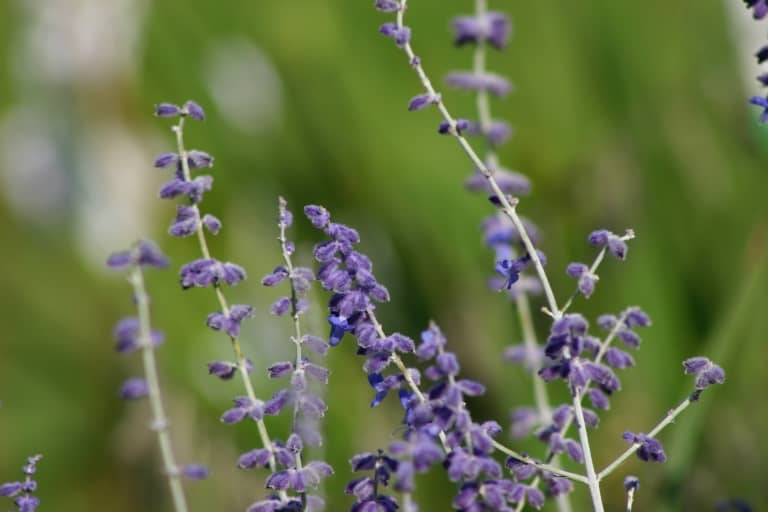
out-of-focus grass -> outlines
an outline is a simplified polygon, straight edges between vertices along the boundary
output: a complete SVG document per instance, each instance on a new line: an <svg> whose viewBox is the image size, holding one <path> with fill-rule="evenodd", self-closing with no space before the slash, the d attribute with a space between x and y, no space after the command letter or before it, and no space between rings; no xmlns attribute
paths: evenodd
<svg viewBox="0 0 768 512"><path fill-rule="evenodd" d="M555 289L563 297L573 285L561 270L569 262L593 257L584 240L590 229L634 227L638 235L625 264L606 262L595 297L576 306L591 317L638 303L652 315L655 325L645 332L637 368L625 373L622 392L594 435L599 466L623 449L620 431L648 429L690 390L679 361L699 352L724 358L729 384L706 394L701 405L663 436L672 460L665 469L633 462L625 469L642 477L637 510L708 510L720 498L739 495L765 507L761 483L768 447L762 434L768 413L762 397L765 319L766 150L741 93L735 54L719 3L591 2L567 9L550 2L494 3L512 14L517 30L508 51L490 56L492 69L512 77L518 90L504 102L493 102L496 116L511 119L519 132L501 155L508 166L531 175L535 193L519 209L539 225ZM477 224L490 210L484 198L467 195L460 183L471 167L452 141L436 136L436 112L406 113L407 99L420 91L401 54L375 31L383 19L367 2L213 2L169 0L145 6L137 65L105 85L81 81L31 86L11 71L31 18L19 5L0 4L0 64L10 71L0 76L0 112L7 114L25 102L48 104L64 160L57 162L68 180L87 180L76 154L105 118L147 137L148 153L172 143L163 123L149 117L152 103L194 98L208 107L209 121L189 128L190 145L216 155L216 187L204 203L226 223L213 248L222 258L242 263L254 278L231 292L234 298L257 305L259 315L244 329L244 343L262 371L272 360L290 357L289 326L265 312L277 293L260 289L257 278L279 261L273 223L277 193L284 194L297 212L304 202L323 202L343 221L357 226L394 301L380 310L387 328L416 336L431 318L441 325L464 362L465 373L488 384L489 396L473 403L479 418L506 421L508 408L531 399L528 379L498 361L503 346L520 338L512 308L483 285L492 268L491 256L481 245ZM36 223L0 203L0 313L3 327L0 348L0 478L12 478L26 453L45 452L39 473L44 504L64 512L74 510L166 510L166 491L156 475L154 440L146 434L143 404L118 404L114 389L138 367L113 355L108 337L114 320L132 311L128 291L119 278L104 275L84 258L76 210L83 188L74 185L60 216ZM180 293L170 271L149 276L156 322L169 337L159 355L182 460L210 461L214 479L189 487L197 509L237 510L262 494L262 475L242 474L233 466L236 454L256 444L252 428L223 428L216 419L238 388L206 377L204 362L229 355L225 341L204 330L204 316L216 306L212 295L203 290ZM338 472L328 483L329 511L343 510L350 501L338 492L350 475L347 460L353 452L384 446L399 429L397 405L368 410L369 390L349 340L330 353L326 455ZM227 121L211 98L206 62L213 46L236 39L258 46L272 62L283 84L280 121L255 131L239 129ZM450 47L449 17L471 4L422 0L408 11L416 48L433 76L470 65L470 53ZM170 240L163 234L174 207L156 202L154 183L140 212L150 218L151 233L179 264L196 256L192 241ZM432 475L418 486L424 510L447 510L453 485ZM444 90L446 100L458 116L472 117L473 102L468 96ZM605 481L609 510L622 507L620 477ZM299 221L294 234L305 254L318 235ZM143 183L157 178L148 165L131 170ZM323 314L318 305L312 331L324 334ZM258 391L266 396L275 384L257 380ZM536 318L541 337L546 333L546 317ZM528 442L522 449L538 454L540 446ZM278 436L285 423L269 423Z"/></svg>

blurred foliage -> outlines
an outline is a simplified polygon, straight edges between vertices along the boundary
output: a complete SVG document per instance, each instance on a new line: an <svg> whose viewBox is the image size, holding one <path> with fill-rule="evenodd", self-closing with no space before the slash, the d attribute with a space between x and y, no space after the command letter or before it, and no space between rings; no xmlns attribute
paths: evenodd
<svg viewBox="0 0 768 512"><path fill-rule="evenodd" d="M31 31L47 2L0 2L0 93L6 143L17 129L10 114L25 105L41 109L58 156L52 170L67 185L62 204L42 218L22 214L45 190L45 181L24 198L7 185L0 207L0 312L3 328L0 350L0 481L15 477L25 455L42 451L39 478L44 510L168 510L166 487L158 477L155 441L146 430L146 404L121 404L114 394L122 379L138 370L138 361L119 360L108 339L114 321L133 310L126 284L97 265L113 248L103 243L89 244L83 230L94 224L124 247L137 236L152 236L179 264L196 256L195 243L163 235L175 207L155 200L158 175L151 167L152 153L173 145L165 123L149 116L153 103L193 98L207 107L209 121L189 127L190 144L216 155L216 185L204 206L224 220L225 229L214 242L215 255L244 264L253 277L229 295L258 307L257 319L246 326L243 339L259 370L290 353L288 322L268 316L267 308L278 292L261 289L257 279L279 261L274 221L278 193L297 211L309 201L327 205L339 220L355 225L394 301L380 310L387 329L417 336L431 318L439 323L464 362L464 373L488 384L489 394L472 405L478 417L505 421L511 406L532 401L527 377L500 362L502 348L520 338L512 305L483 286L493 263L480 241L478 224L491 209L484 198L468 195L460 184L472 167L451 140L436 136L437 112L406 113L407 99L421 91L402 55L375 31L384 18L366 1L205 2L200 0L116 1L132 18L86 19L84 27L104 32L108 45L130 44L111 32L133 22L137 38L127 65L115 74L92 70L58 81L18 69L39 67L23 50L54 36ZM514 79L517 92L493 105L496 116L513 120L519 133L501 152L503 162L531 176L535 189L519 209L539 225L555 289L563 297L574 285L561 270L570 260L588 261L594 252L584 241L590 229L633 227L638 234L625 264L605 263L595 297L576 306L591 318L638 303L651 314L655 325L645 333L638 367L623 374L623 390L594 436L599 467L624 448L620 431L648 429L690 390L679 363L688 355L709 354L728 370L728 385L708 392L688 417L662 435L672 461L663 467L631 463L604 483L609 511L624 506L620 474L635 473L642 479L636 510L711 510L719 499L740 495L760 509L768 504L763 484L768 461L766 386L768 282L766 271L766 143L745 101L738 52L721 2L587 2L566 9L554 2L491 2L512 14L517 31L507 52L490 55L491 68ZM211 464L214 478L188 487L195 510L240 510L263 493L262 476L235 469L236 454L255 446L254 428L221 426L217 418L238 387L205 376L205 361L230 356L227 343L204 328L204 316L216 307L213 294L203 290L179 292L173 270L149 276L156 325L166 330L168 341L159 354L179 458ZM354 452L385 446L397 431L400 413L396 404L369 410L370 393L349 339L330 353L325 455L337 472L327 483L330 511L345 510L350 500L338 493L350 476L347 460ZM212 48L222 47L257 47L277 78L277 91L256 80L233 84L253 96L268 91L267 106L277 108L277 118L253 116L244 126L223 115L213 95ZM416 49L435 80L448 71L469 66L470 52L451 48L449 17L471 9L471 2L413 1L409 14ZM133 137L146 163L121 172L120 183L143 187L135 197L128 186L101 188L116 170L108 165L84 166L82 152L115 124ZM447 510L453 485L433 474L420 482L418 496L426 511ZM85 39L77 24L84 5L113 5L93 0L55 17L55 25ZM458 116L473 117L473 98L446 90L443 97ZM305 259L318 233L299 221L293 234ZM319 294L311 331L326 332ZM82 208L95 197L115 210ZM17 164L8 153L2 174L9 176ZM275 386L257 378L258 391L266 396ZM586 510L584 489L578 489L576 510ZM520 448L536 455L542 447L530 442ZM546 316L537 315L540 335L547 330ZM279 420L268 425L277 433L286 428Z"/></svg>

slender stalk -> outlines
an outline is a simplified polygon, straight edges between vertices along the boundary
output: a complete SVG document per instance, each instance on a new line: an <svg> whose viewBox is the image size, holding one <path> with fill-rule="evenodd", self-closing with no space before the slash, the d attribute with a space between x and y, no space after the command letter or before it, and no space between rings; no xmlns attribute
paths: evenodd
<svg viewBox="0 0 768 512"><path fill-rule="evenodd" d="M302 344L301 342L302 336L302 332L298 307L298 295L293 281L294 268L286 234L286 224L282 219L284 218L286 209L286 202L283 197L279 197L279 209L281 217L279 224L279 239L282 255L288 272L291 294L291 315L294 327L294 335L292 340L296 348L295 364L294 367L296 371L303 366ZM300 411L299 400L294 400L293 423L294 429L297 423ZM301 454L298 450L295 454L295 459L296 469L300 471L303 466ZM306 492L301 492L300 494L303 506L306 506Z"/></svg>
<svg viewBox="0 0 768 512"><path fill-rule="evenodd" d="M151 327L149 301L141 268L137 265L134 269L129 279L134 289L134 294L138 312L139 324L139 335L142 352L145 379L147 384L149 401L152 413L152 427L157 433L164 471L168 480L175 512L188 512L187 504L182 485L180 471L173 452L168 422L162 400L154 349L151 339Z"/></svg>
<svg viewBox="0 0 768 512"><path fill-rule="evenodd" d="M482 173L487 180L493 192L498 198L501 204L502 211L508 216L519 233L523 243L533 262L546 296L548 304L548 312L555 318L559 318L562 314L558 308L554 293L541 261L522 221L516 210L517 200L508 198L506 194L502 191L489 168L478 155L466 139L456 128L456 121L449 112L443 101L437 101L437 107L443 118L451 128L450 132L477 169ZM406 42L403 48L422 85L429 94L437 97L437 92L423 68L410 43ZM407 0L401 0L401 9L397 12L396 23L399 29L404 26L404 15L407 8Z"/></svg>
<svg viewBox="0 0 768 512"><path fill-rule="evenodd" d="M627 501L626 512L632 512L633 505L636 488L630 488L627 493Z"/></svg>
<svg viewBox="0 0 768 512"><path fill-rule="evenodd" d="M694 400L690 395L675 408L669 411L665 417L646 435L653 438L667 426L674 422L675 418L687 408L689 407ZM641 443L634 443L624 452L620 455L596 476L601 480L610 474L641 447ZM698 393L694 393L696 401L698 399Z"/></svg>
<svg viewBox="0 0 768 512"><path fill-rule="evenodd" d="M238 338L230 336L231 345L236 358L242 382L248 397L255 402L257 398L248 372L246 360ZM187 153L184 146L183 131L185 118L181 117L178 124L173 129L176 135L178 153L181 163L185 181L191 181L191 174L188 162ZM256 421L257 427L263 446L270 451L269 468L274 473L277 469L273 446L264 421L261 419ZM203 227L199 222L196 231L200 249L204 258L210 259L211 255ZM229 305L218 283L214 288L219 304L224 315L229 315ZM197 204L191 204L198 218L200 217L200 212ZM286 497L285 491L280 491L281 497Z"/></svg>
<svg viewBox="0 0 768 512"><path fill-rule="evenodd" d="M593 506L593 512L604 512L604 508L601 495L599 483L599 479L596 473L592 457L583 411L581 404L581 392L577 389L574 394L573 401L574 412L576 417L578 431L581 445L584 456L588 482L587 483L589 488Z"/></svg>
<svg viewBox="0 0 768 512"><path fill-rule="evenodd" d="M588 485L589 481L587 477L581 474L570 472L561 468L544 463L539 462L525 455L519 453L494 440L493 439L493 444L496 449L507 455L515 458L523 462L534 466L541 470L550 472L555 475L567 478Z"/></svg>

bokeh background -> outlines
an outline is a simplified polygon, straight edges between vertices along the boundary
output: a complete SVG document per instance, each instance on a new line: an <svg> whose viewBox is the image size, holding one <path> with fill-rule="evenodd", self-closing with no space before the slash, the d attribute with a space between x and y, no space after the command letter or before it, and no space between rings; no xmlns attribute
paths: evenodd
<svg viewBox="0 0 768 512"><path fill-rule="evenodd" d="M174 269L149 275L156 325L168 333L159 357L179 459L208 463L214 477L188 486L194 510L240 510L263 494L263 474L237 471L236 455L258 444L251 426L225 427L217 419L239 387L206 376L205 362L230 356L227 341L203 327L205 316L217 306L210 290L179 291L174 268L197 255L195 243L165 235L175 205L156 199L164 175L150 166L155 155L173 146L169 123L151 116L153 103L194 98L207 108L208 122L189 125L188 144L216 155L215 187L204 203L226 226L212 244L216 256L243 264L253 278L230 292L231 299L256 305L258 316L245 327L243 342L257 364L256 387L266 397L275 386L261 377L267 364L290 356L289 321L268 315L268 306L280 292L261 288L257 280L279 262L274 221L278 193L297 210L309 201L327 205L339 220L354 224L394 300L380 310L386 327L416 336L432 318L440 324L463 361L465 374L488 384L488 395L471 403L477 417L506 423L510 407L532 401L528 377L501 361L502 348L521 339L509 301L484 287L494 261L481 243L478 225L491 210L484 198L466 193L461 182L472 168L453 141L436 136L437 112L406 113L407 99L421 91L401 53L375 32L384 18L366 1L8 0L0 8L0 481L15 478L26 454L45 453L38 476L44 511L169 511L145 403L122 404L115 395L121 381L139 370L139 361L116 357L109 335L116 319L133 311L126 282L103 269L104 257L139 237L153 237L173 259ZM729 378L662 436L671 462L657 467L632 461L604 484L609 511L623 507L622 475L635 472L643 481L636 510L712 510L720 499L742 496L760 510L766 508L768 311L766 259L768 137L745 100L755 90L752 56L765 34L737 1L537 2L491 2L512 15L516 30L509 50L490 56L490 67L514 80L517 92L493 105L496 116L512 120L518 133L500 154L507 166L530 175L535 189L520 210L539 225L555 289L562 298L574 286L561 270L571 261L592 259L585 234L597 227L638 232L626 263L606 262L595 297L576 304L589 318L636 304L650 312L655 325L645 332L637 367L623 374L623 390L593 436L599 467L623 450L621 430L647 430L691 389L679 361L704 353L725 366ZM350 340L331 352L324 456L337 470L325 486L330 511L347 510L350 500L339 491L351 477L347 460L353 453L386 445L399 428L398 404L369 410L370 392ZM469 67L471 52L452 47L448 27L451 16L473 9L470 1L420 0L408 12L417 50L437 82L447 71ZM418 496L426 512L448 510L454 486L437 474L419 481ZM304 261L318 234L301 220L292 232ZM472 97L445 90L444 97L457 116L473 116ZM325 335L324 312L318 295L309 330ZM575 510L587 510L585 489L577 489ZM278 438L286 425L276 420L268 425ZM538 443L521 443L517 447L539 455ZM546 316L536 316L539 333L547 331Z"/></svg>

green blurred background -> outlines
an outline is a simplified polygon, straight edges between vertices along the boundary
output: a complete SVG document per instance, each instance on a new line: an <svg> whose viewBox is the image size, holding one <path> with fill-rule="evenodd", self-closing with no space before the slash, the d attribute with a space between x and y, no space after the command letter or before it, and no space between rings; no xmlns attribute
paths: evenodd
<svg viewBox="0 0 768 512"><path fill-rule="evenodd" d="M504 346L521 338L514 311L505 298L484 288L493 260L480 241L478 223L491 210L484 198L466 193L461 183L471 168L453 141L436 136L437 112L406 113L407 99L421 91L402 54L375 32L385 17L372 10L372 1L12 0L0 2L0 300L0 481L15 478L26 454L43 452L39 475L42 511L170 510L144 403L123 404L115 397L120 381L139 370L139 361L116 357L109 334L116 319L133 311L126 282L102 269L104 257L139 237L153 237L173 259L174 269L149 275L155 323L169 339L158 355L179 459L209 463L214 477L188 486L194 510L239 510L263 495L263 474L236 470L237 454L258 445L253 426L224 427L217 419L239 387L206 376L205 362L231 355L227 342L204 327L205 316L217 306L210 290L179 291L174 268L197 255L195 242L165 236L175 206L155 199L164 175L150 167L155 154L173 148L168 122L151 117L153 103L194 98L207 108L208 122L189 125L188 144L216 155L215 186L203 206L224 220L224 231L212 242L215 255L244 265L253 278L230 292L231 300L255 304L259 314L244 328L244 348L256 360L256 387L265 396L275 387L260 376L270 362L290 357L289 321L268 315L268 306L280 292L261 288L257 280L279 262L274 221L278 193L296 209L309 202L324 203L340 220L357 226L393 301L380 310L386 327L416 336L431 318L440 324L463 361L465 374L488 384L488 395L471 403L477 417L506 423L510 407L532 401L529 379L499 359ZM650 312L655 325L645 332L637 367L623 374L623 390L593 436L598 467L622 451L621 430L647 430L691 389L679 366L683 358L706 353L728 370L728 384L713 391L662 436L671 460L661 467L630 462L604 484L609 511L623 507L622 475L634 472L642 481L636 510L711 510L721 498L740 496L762 510L768 503L766 483L768 280L766 260L768 139L745 100L752 91L751 54L765 34L737 1L586 2L491 2L512 15L516 30L509 50L490 56L490 67L515 81L517 92L493 105L496 116L512 120L518 134L501 152L503 163L532 177L535 193L519 209L539 225L555 289L561 298L574 286L560 269L593 256L585 235L597 227L638 232L626 263L606 262L595 297L576 306L591 318L636 304ZM350 500L339 492L351 475L346 460L355 452L386 445L399 427L398 405L369 410L370 392L349 338L327 358L332 371L324 453L337 472L325 485L330 511L347 510ZM471 53L450 45L449 18L472 9L471 1L414 0L408 16L418 53L437 82L447 71L469 67ZM418 496L425 512L447 510L454 487L438 474L419 480ZM473 117L472 97L444 90L447 105L460 117ZM292 232L304 260L318 235L301 220ZM309 320L312 333L327 333L320 303ZM585 489L577 488L575 510L587 510ZM280 437L286 424L269 422L273 436ZM515 445L537 456L540 445ZM536 316L540 334L546 331L546 317Z"/></svg>

